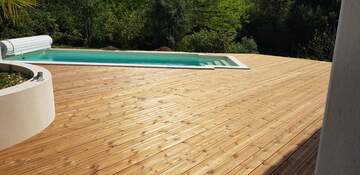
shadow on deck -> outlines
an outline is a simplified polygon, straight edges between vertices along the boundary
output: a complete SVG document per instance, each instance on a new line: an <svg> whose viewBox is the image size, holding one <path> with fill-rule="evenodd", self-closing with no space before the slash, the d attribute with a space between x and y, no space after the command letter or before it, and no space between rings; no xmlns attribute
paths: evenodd
<svg viewBox="0 0 360 175"><path fill-rule="evenodd" d="M314 174L316 162L317 153L319 144L320 136L320 130L317 130L309 139L302 143L300 143L298 149L295 150L284 156L282 160L278 163L270 168L269 168L265 174L270 175L309 175Z"/></svg>

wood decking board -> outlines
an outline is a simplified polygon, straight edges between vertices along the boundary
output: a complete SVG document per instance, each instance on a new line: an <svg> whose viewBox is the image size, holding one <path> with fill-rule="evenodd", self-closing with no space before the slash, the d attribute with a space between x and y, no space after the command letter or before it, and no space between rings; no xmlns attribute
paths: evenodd
<svg viewBox="0 0 360 175"><path fill-rule="evenodd" d="M76 66L44 66L52 72L53 76L57 115L54 123L43 132L26 141L6 150L0 151L0 174L297 174L311 173L314 169L319 130L321 126L331 63L260 55L244 55L235 56L253 69L249 70L200 70L178 69L135 68Z"/></svg>

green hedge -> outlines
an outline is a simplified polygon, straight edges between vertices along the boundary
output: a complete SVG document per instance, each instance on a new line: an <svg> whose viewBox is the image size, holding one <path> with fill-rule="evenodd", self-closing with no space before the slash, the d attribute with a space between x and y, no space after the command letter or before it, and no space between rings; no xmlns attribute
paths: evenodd
<svg viewBox="0 0 360 175"><path fill-rule="evenodd" d="M183 51L200 52L211 52L234 53L257 53L258 51L257 45L255 41L251 38L243 37L240 42L235 42L236 32L222 32L202 30L202 31L189 35L185 36L180 43L177 50Z"/></svg>

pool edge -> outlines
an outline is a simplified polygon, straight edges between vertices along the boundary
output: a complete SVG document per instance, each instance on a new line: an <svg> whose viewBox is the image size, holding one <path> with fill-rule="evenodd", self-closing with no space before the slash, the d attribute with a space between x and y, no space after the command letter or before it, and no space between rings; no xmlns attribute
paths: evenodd
<svg viewBox="0 0 360 175"><path fill-rule="evenodd" d="M100 66L123 67L127 67L150 68L160 68L183 69L197 69L204 70L227 69L231 69L250 70L250 68L235 57L231 55L224 54L210 53L205 53L183 52L175 52L169 51L171 52L157 51L148 51L126 50L115 50L115 51L96 49L74 49L52 48L49 50L75 50L90 51L113 52L117 52L140 53L147 53L170 54L195 54L201 56L222 56L226 57L236 64L238 65L236 66L218 66L214 65L200 66L181 66L165 65L161 65L131 64L122 64L100 63L77 62L62 62L56 61L58 62L50 61L41 61L11 60L7 60L10 61L25 63L44 65L65 65L88 66Z"/></svg>

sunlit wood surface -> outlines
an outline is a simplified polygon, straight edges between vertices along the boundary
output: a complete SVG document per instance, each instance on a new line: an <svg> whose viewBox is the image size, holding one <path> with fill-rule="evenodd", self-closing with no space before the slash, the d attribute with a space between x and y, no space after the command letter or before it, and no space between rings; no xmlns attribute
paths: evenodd
<svg viewBox="0 0 360 175"><path fill-rule="evenodd" d="M54 85L57 115L54 123L42 133L16 146L0 152L0 174L69 174L73 175L84 174L224 174L311 174L314 169L320 127L321 127L331 64L323 62L258 55L235 55L243 62L250 66L251 70L200 70L178 69L134 68L74 66L44 66L52 72Z"/></svg>

